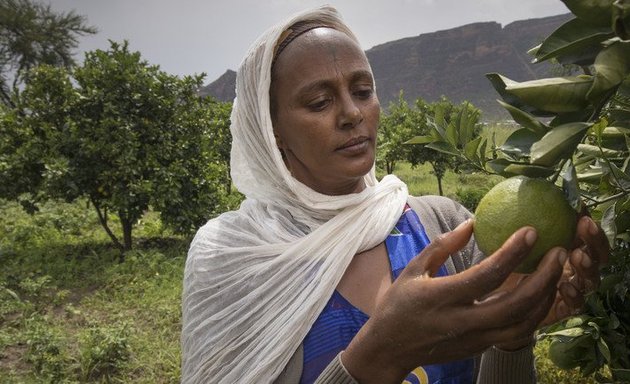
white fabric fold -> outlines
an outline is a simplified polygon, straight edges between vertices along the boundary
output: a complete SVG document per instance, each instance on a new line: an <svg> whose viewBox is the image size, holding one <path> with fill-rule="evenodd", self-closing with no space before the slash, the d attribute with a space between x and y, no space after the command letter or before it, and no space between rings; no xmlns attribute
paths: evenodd
<svg viewBox="0 0 630 384"><path fill-rule="evenodd" d="M284 164L275 142L269 109L270 68L275 45L280 35L287 27L300 20L314 20L325 23L355 39L333 8L324 7L299 14L267 31L254 44L239 68L237 79L237 95L231 116L233 141L231 156L232 177L235 185L247 197L238 210L225 213L210 221L198 231L190 247L184 275L182 345L182 383L270 383L278 376L300 344L337 285L354 255L377 245L386 238L401 214L408 197L406 185L394 176L388 176L378 183L373 170L365 177L366 189L359 193L340 196L322 195L293 178Z"/></svg>

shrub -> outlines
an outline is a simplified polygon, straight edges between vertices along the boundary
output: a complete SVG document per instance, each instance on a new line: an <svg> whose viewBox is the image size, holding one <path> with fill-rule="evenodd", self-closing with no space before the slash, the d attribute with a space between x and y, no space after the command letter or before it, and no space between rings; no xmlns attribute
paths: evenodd
<svg viewBox="0 0 630 384"><path fill-rule="evenodd" d="M27 330L25 334L27 349L25 356L27 362L33 365L34 371L39 374L39 377L49 382L60 382L66 375L70 361L66 351L64 342L57 332L48 325L43 318L36 316L27 320Z"/></svg>
<svg viewBox="0 0 630 384"><path fill-rule="evenodd" d="M128 325L126 324L104 327L91 327L84 331L80 336L81 349L80 354L80 360L82 375L84 379L89 380L103 378L108 380L114 376L128 361L131 355L129 344L129 336Z"/></svg>
<svg viewBox="0 0 630 384"><path fill-rule="evenodd" d="M487 189L471 188L458 188L456 191L456 195L455 199L459 202L470 211L474 212L479 202L488 190Z"/></svg>

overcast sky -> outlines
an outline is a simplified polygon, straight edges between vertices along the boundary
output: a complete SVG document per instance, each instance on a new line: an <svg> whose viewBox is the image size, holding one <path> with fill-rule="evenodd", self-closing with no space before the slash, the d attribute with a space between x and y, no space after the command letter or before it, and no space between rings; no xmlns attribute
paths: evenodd
<svg viewBox="0 0 630 384"><path fill-rule="evenodd" d="M53 10L67 12L72 10L86 17L89 24L98 28L99 32L95 35L82 38L76 58L81 62L84 51L109 48L108 40L121 41L127 39L132 50L141 52L143 58L150 63L159 65L163 71L181 76L205 72L207 76L204 82L208 83L216 79L228 69L236 70L248 47L264 30L296 12L328 3L336 7L359 39L364 49L393 40L482 21L496 21L504 25L516 20L549 16L568 12L561 0L331 0L327 2L307 0L83 0L41 0L49 2Z"/></svg>

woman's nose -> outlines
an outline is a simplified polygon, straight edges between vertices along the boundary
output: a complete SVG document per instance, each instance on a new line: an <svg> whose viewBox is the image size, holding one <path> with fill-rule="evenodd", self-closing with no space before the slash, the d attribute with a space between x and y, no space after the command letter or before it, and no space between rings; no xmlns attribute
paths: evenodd
<svg viewBox="0 0 630 384"><path fill-rule="evenodd" d="M363 116L361 110L354 99L349 93L342 98L340 114L340 124L339 124L342 129L348 129L353 128L359 124L363 120Z"/></svg>

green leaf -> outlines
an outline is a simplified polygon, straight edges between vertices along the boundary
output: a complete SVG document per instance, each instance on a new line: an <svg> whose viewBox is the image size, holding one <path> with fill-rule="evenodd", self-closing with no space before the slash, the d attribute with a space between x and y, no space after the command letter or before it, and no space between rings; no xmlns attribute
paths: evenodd
<svg viewBox="0 0 630 384"><path fill-rule="evenodd" d="M458 156L460 155L456 148L455 148L448 143L446 142L434 142L427 145L425 146L428 148L434 149L434 150L451 155Z"/></svg>
<svg viewBox="0 0 630 384"><path fill-rule="evenodd" d="M531 163L537 165L550 166L555 165L558 161L571 155L584 136L587 130L592 125L588 123L578 122L565 124L554 128L550 131L539 141L533 144L531 150Z"/></svg>
<svg viewBox="0 0 630 384"><path fill-rule="evenodd" d="M545 39L536 52L535 62L545 61L551 58L557 58L561 64L569 64L590 65L601 47L602 42L614 36L612 31L610 25L600 26L593 25L582 19L577 18L569 21L561 26Z"/></svg>
<svg viewBox="0 0 630 384"><path fill-rule="evenodd" d="M561 330L546 334L546 336L564 336L574 338L583 335L586 331L582 328L578 327L574 327L572 328L566 328Z"/></svg>
<svg viewBox="0 0 630 384"><path fill-rule="evenodd" d="M551 175L555 172L553 168L529 164L513 163L504 168L504 173L513 176L517 175L521 175L533 178L545 178Z"/></svg>
<svg viewBox="0 0 630 384"><path fill-rule="evenodd" d="M531 131L543 134L547 132L550 128L538 120L532 115L507 103L500 100L497 100L510 114L516 123Z"/></svg>
<svg viewBox="0 0 630 384"><path fill-rule="evenodd" d="M589 318L588 316L584 315L580 316L578 316L568 319L565 325L566 328L572 328L577 327L585 323Z"/></svg>
<svg viewBox="0 0 630 384"><path fill-rule="evenodd" d="M630 135L630 128L620 127L605 127L601 133L602 137L605 138L622 139L624 135Z"/></svg>
<svg viewBox="0 0 630 384"><path fill-rule="evenodd" d="M594 64L595 72L594 81L592 87L587 94L587 98L592 101L596 101L610 90L622 83L630 72L630 42L618 42L612 44L600 52L597 56Z"/></svg>
<svg viewBox="0 0 630 384"><path fill-rule="evenodd" d="M554 170L550 168L523 163L515 162L504 159L494 159L487 162L486 166L495 173L506 177L510 177L518 175L524 175L530 177L547 177L554 173Z"/></svg>
<svg viewBox="0 0 630 384"><path fill-rule="evenodd" d="M601 158L614 158L623 156L625 154L621 151L619 151L605 148L601 148L597 146L588 144L578 144L577 149L584 154Z"/></svg>
<svg viewBox="0 0 630 384"><path fill-rule="evenodd" d="M561 0L573 14L579 18L593 25L606 26L610 26L612 18L612 0Z"/></svg>
<svg viewBox="0 0 630 384"><path fill-rule="evenodd" d="M535 115L538 116L553 116L551 113L539 110L531 106L526 104L513 94L506 91L506 87L510 84L515 83L515 82L497 73L489 73L485 76L491 83L494 88L501 97L504 102L516 108Z"/></svg>
<svg viewBox="0 0 630 384"><path fill-rule="evenodd" d="M588 121L593 113L593 108L590 106L585 109L568 113L558 114L549 124L549 126L553 127L573 122L584 121Z"/></svg>
<svg viewBox="0 0 630 384"><path fill-rule="evenodd" d="M436 141L435 137L430 136L426 135L424 136L417 136L403 143L406 144L426 144L431 143Z"/></svg>
<svg viewBox="0 0 630 384"><path fill-rule="evenodd" d="M587 169L588 170L578 172L578 181L583 182L595 184L599 184L599 182L604 175L609 172L600 166L596 167L592 167Z"/></svg>
<svg viewBox="0 0 630 384"><path fill-rule="evenodd" d="M481 142L483 138L479 135L478 137L471 141L470 141L464 145L464 153L467 159L477 160L479 159L479 155L477 151Z"/></svg>
<svg viewBox="0 0 630 384"><path fill-rule="evenodd" d="M543 136L543 135L524 128L522 128L513 132L499 148L503 152L518 157L529 156L532 144L540 140Z"/></svg>
<svg viewBox="0 0 630 384"><path fill-rule="evenodd" d="M611 361L611 354L608 346L604 340L600 339L599 339L597 343L597 346L599 351L602 355L604 358L606 362L610 363Z"/></svg>
<svg viewBox="0 0 630 384"><path fill-rule="evenodd" d="M539 110L555 113L565 113L579 111L587 107L588 103L586 96L593 83L593 78L590 76L571 76L569 77L559 77L534 80L523 82L517 82L511 81L506 83L505 93L506 92L515 96L524 103L533 107Z"/></svg>

